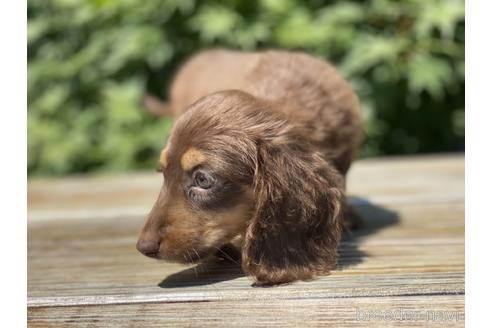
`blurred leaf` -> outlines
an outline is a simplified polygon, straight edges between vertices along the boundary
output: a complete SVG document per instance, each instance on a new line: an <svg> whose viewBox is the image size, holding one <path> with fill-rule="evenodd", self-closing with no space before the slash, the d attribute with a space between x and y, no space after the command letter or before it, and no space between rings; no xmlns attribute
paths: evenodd
<svg viewBox="0 0 492 328"><path fill-rule="evenodd" d="M408 1L381 0L380 0L371 0L371 5L369 9L370 12L380 17L384 17L388 19L395 19L402 15L404 11L409 11Z"/></svg>
<svg viewBox="0 0 492 328"><path fill-rule="evenodd" d="M409 44L409 40L402 38L393 37L393 38L378 36L367 35L362 35L354 44L353 48L349 52L343 63L342 61L341 69L348 74L363 73L378 64L390 63L398 59L398 57Z"/></svg>
<svg viewBox="0 0 492 328"><path fill-rule="evenodd" d="M276 14L280 15L284 15L287 14L296 7L296 1L294 0L260 0L260 5L263 10Z"/></svg>
<svg viewBox="0 0 492 328"><path fill-rule="evenodd" d="M138 26L134 27L129 27L115 31L113 38L108 46L112 48L109 54L104 60L102 67L108 75L123 68L129 62L133 60L140 60L146 57L151 58L153 65L157 65L162 64L172 56L172 50L166 46L163 34L159 29L149 26Z"/></svg>
<svg viewBox="0 0 492 328"><path fill-rule="evenodd" d="M460 109L455 111L454 110L452 117L452 126L454 133L458 136L465 136L465 111L464 109Z"/></svg>
<svg viewBox="0 0 492 328"><path fill-rule="evenodd" d="M194 30L199 32L203 41L210 42L220 38L222 38L229 34L238 24L241 19L239 15L229 9L228 8L216 5L204 5L198 12L190 21L190 25Z"/></svg>
<svg viewBox="0 0 492 328"><path fill-rule="evenodd" d="M453 72L447 61L426 55L415 55L411 60L409 64L409 85L411 92L418 93L425 90L431 94L434 98L442 98L445 90L446 83L452 79Z"/></svg>
<svg viewBox="0 0 492 328"><path fill-rule="evenodd" d="M34 100L31 104L31 109L39 112L45 114L52 114L56 112L58 108L59 108L67 101L69 97L70 91L67 85L56 85L50 88L50 92L45 92L39 97Z"/></svg>
<svg viewBox="0 0 492 328"><path fill-rule="evenodd" d="M287 47L309 47L315 45L323 40L323 31L313 22L313 18L309 12L303 8L299 8L294 10L289 14L289 18L275 30L275 39L281 44Z"/></svg>
<svg viewBox="0 0 492 328"><path fill-rule="evenodd" d="M417 20L415 24L415 29L417 36L422 37L430 33L431 29L435 28L439 30L443 37L449 39L453 37L455 28L458 22L463 20L465 9L464 0L436 0L430 1L420 0L416 2L420 4L420 13L417 17Z"/></svg>
<svg viewBox="0 0 492 328"><path fill-rule="evenodd" d="M142 119L141 110L137 105L140 97L143 93L143 86L142 82L129 80L123 84L118 84L110 82L103 86L102 93L103 108L106 112L109 127L123 127L134 124L140 123Z"/></svg>
<svg viewBox="0 0 492 328"><path fill-rule="evenodd" d="M334 4L319 11L319 15L320 21L327 23L333 24L348 23L358 23L363 21L365 17L364 7L355 3L343 1Z"/></svg>

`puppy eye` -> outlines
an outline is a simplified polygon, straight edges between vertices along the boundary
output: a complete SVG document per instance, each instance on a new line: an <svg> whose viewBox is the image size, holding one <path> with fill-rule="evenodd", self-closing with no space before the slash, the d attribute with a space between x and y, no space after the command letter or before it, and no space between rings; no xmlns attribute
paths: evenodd
<svg viewBox="0 0 492 328"><path fill-rule="evenodd" d="M193 178L195 185L203 189L208 189L212 187L215 182L215 180L211 175L206 172L202 171L197 171L193 173Z"/></svg>

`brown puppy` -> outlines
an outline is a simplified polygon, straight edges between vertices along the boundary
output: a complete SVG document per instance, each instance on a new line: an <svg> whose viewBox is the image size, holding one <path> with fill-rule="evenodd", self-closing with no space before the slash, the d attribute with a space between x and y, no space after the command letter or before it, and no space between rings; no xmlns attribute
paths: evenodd
<svg viewBox="0 0 492 328"><path fill-rule="evenodd" d="M160 165L165 179L162 189L144 227L137 245L138 250L148 256L164 260L193 263L215 252L228 243L235 243L240 249L244 271L254 277L257 284L276 284L308 279L327 273L336 266L337 250L347 208L345 204L345 176L361 142L362 128L357 97L346 81L326 62L303 53L278 51L245 53L222 50L202 52L189 61L179 72L172 86L170 104L165 107L151 98L151 105L155 111L171 112L178 116L167 144L160 157Z"/></svg>

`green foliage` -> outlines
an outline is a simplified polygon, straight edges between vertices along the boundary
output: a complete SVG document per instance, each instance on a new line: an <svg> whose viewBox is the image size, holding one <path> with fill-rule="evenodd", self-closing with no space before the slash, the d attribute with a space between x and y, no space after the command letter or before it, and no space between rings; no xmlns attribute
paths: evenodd
<svg viewBox="0 0 492 328"><path fill-rule="evenodd" d="M372 0L368 1L234 0L226 1L168 0L164 1L112 0L28 0L28 174L59 174L100 170L121 170L153 167L172 122L154 118L141 107L140 100L146 89L165 98L163 92L178 65L188 56L203 48L220 46L247 50L271 48L301 49L333 61L353 84L361 99L366 125L366 140L362 156L458 150L464 147L464 0Z"/></svg>

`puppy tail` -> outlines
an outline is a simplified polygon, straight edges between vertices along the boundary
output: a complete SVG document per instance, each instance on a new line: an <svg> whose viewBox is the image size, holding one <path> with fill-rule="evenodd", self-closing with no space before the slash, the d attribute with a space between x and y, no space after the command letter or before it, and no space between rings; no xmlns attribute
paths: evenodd
<svg viewBox="0 0 492 328"><path fill-rule="evenodd" d="M171 106L160 99L148 93L145 93L142 100L143 105L148 111L154 115L159 117L166 116L172 116L172 111Z"/></svg>

